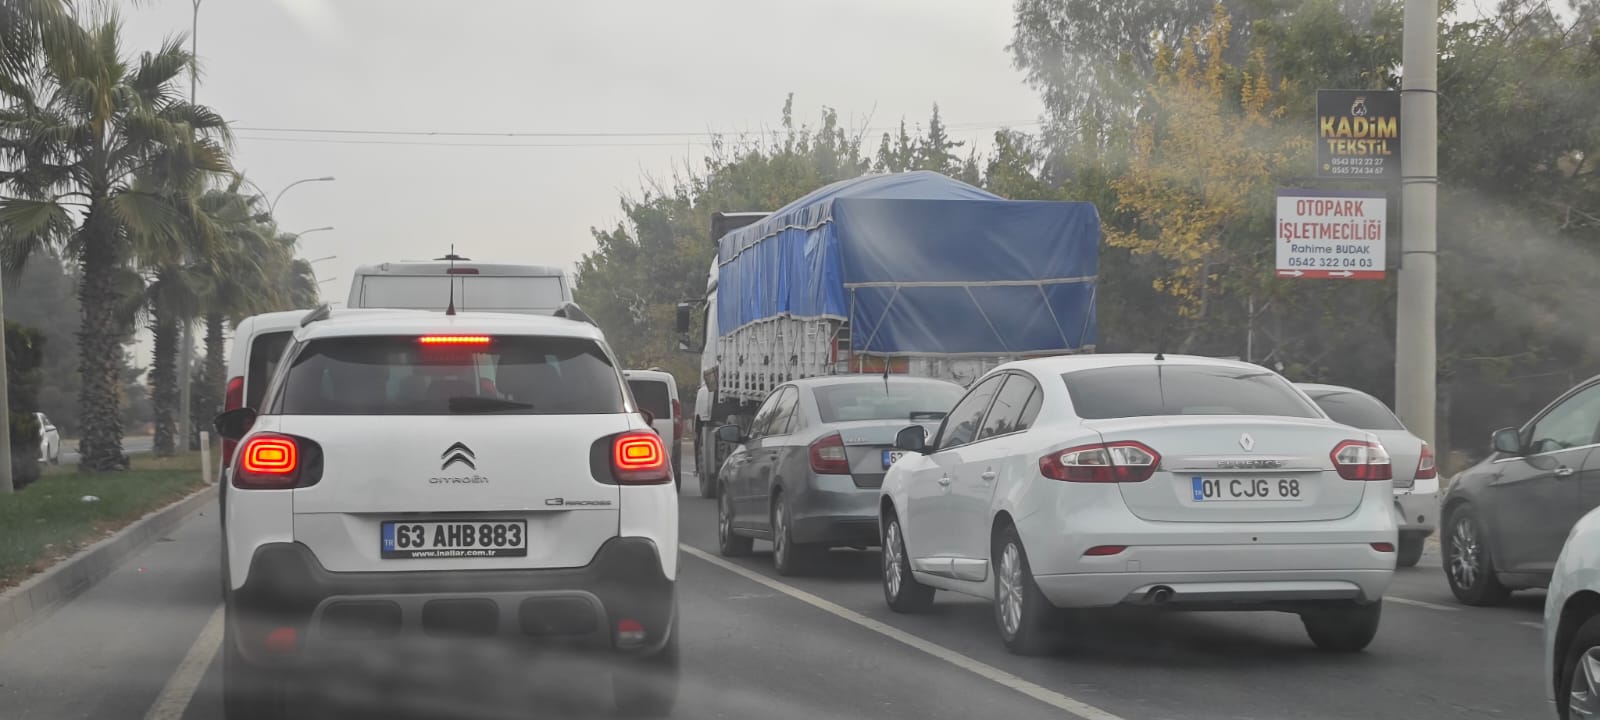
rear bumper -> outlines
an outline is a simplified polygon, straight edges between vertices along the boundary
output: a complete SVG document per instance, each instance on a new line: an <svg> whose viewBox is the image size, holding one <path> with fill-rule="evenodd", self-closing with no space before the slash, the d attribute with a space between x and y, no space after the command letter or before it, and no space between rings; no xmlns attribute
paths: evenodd
<svg viewBox="0 0 1600 720"><path fill-rule="evenodd" d="M1162 604L1179 609L1210 610L1292 609L1330 602L1374 602L1380 599L1392 580L1393 553L1386 569L1370 569L1172 572L1081 573L1037 576L1035 580L1042 593L1056 607L1079 608L1156 604L1158 597L1152 593L1158 588L1170 589Z"/></svg>
<svg viewBox="0 0 1600 720"><path fill-rule="evenodd" d="M246 582L228 596L227 623L240 653L251 662L266 665L294 664L346 645L380 652L385 643L399 644L432 639L500 640L514 647L649 654L667 644L676 614L675 584L664 576L656 543L644 538L616 538L603 545L587 567L549 570L490 570L334 573L326 570L306 546L296 543L264 544L254 553ZM618 622L631 619L644 629L642 637L618 635ZM284 638L292 630L293 649L269 649L273 632Z"/></svg>
<svg viewBox="0 0 1600 720"><path fill-rule="evenodd" d="M1412 488L1396 491L1394 499L1397 515L1397 523L1401 533L1419 534L1425 537L1432 534L1437 527L1439 515L1438 480L1418 480Z"/></svg>
<svg viewBox="0 0 1600 720"><path fill-rule="evenodd" d="M826 544L837 546L877 546L879 542L878 514L879 488L858 488L850 476L836 475L811 475L804 487L786 488L792 522L791 531L796 542Z"/></svg>

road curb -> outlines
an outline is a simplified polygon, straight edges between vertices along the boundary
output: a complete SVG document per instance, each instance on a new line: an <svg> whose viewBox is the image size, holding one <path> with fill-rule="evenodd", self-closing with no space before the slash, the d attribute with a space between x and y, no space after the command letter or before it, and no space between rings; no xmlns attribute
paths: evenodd
<svg viewBox="0 0 1600 720"><path fill-rule="evenodd" d="M199 490L184 498L152 512L112 535L93 544L47 570L0 594L0 646L5 644L33 623L40 621L108 575L126 559L151 545L216 498L217 488L213 485Z"/></svg>

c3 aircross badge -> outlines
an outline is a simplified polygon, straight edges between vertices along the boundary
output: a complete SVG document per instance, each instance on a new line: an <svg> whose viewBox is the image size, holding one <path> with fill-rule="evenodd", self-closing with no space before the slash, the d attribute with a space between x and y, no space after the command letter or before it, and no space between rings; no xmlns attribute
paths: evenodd
<svg viewBox="0 0 1600 720"><path fill-rule="evenodd" d="M1248 433L1243 433L1240 438L1239 441L1240 446L1247 452L1252 451L1255 443L1253 437Z"/></svg>
<svg viewBox="0 0 1600 720"><path fill-rule="evenodd" d="M475 470L475 455L471 449L462 442L456 442L445 450L441 457L443 461L440 470L446 470L456 464L462 464L471 469Z"/></svg>

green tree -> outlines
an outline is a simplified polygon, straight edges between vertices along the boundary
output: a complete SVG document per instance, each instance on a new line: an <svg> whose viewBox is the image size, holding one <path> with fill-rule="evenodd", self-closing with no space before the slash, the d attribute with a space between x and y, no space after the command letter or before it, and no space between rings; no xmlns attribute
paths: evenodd
<svg viewBox="0 0 1600 720"><path fill-rule="evenodd" d="M190 61L179 37L132 61L123 56L120 39L121 23L113 10L69 31L60 43L46 43L41 71L33 83L6 88L5 108L0 109L0 152L7 166L0 205L0 225L9 244L1 250L8 268L21 267L35 252L54 247L69 251L81 266L80 392L81 465L95 471L123 466L117 385L121 338L117 271L132 261L132 236L178 237L193 208L174 206L173 196L138 188L138 177L148 172L176 185L187 185L185 177L228 169L221 142L227 138L226 125L212 110L182 101L176 82Z"/></svg>

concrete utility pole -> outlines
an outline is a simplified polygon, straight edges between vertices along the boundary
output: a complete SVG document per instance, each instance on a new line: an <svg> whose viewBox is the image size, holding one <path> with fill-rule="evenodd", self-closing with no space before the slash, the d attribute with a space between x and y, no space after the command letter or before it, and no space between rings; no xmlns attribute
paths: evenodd
<svg viewBox="0 0 1600 720"><path fill-rule="evenodd" d="M14 493L13 480L12 450L10 441L8 369L6 358L3 328L3 288L0 288L0 410L5 410L0 415L0 494Z"/></svg>
<svg viewBox="0 0 1600 720"><path fill-rule="evenodd" d="M1403 70L1401 124L1404 141L1402 147L1402 247L1396 329L1395 397L1397 414L1409 430L1424 440L1435 445L1436 410L1437 172L1437 78L1438 0L1404 0Z"/></svg>
<svg viewBox="0 0 1600 720"><path fill-rule="evenodd" d="M179 371L180 397L178 438L178 447L180 451L188 451L191 433L191 380L194 350L194 340L192 334L193 323L185 319L182 326ZM202 0L192 0L191 59L191 84L190 103L195 104L197 92L197 52L198 14Z"/></svg>

